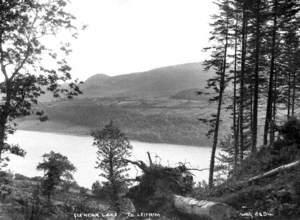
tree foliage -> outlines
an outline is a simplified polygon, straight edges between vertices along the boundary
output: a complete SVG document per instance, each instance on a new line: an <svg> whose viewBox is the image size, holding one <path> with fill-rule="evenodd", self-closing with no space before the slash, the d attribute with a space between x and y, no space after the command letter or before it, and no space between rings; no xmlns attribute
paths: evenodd
<svg viewBox="0 0 300 220"><path fill-rule="evenodd" d="M51 152L43 155L43 162L39 163L37 167L38 170L43 170L45 173L44 178L42 182L42 186L44 194L48 196L49 200L54 191L55 187L62 183L63 180L69 180L73 179L72 172L75 172L76 170L75 166L69 161L67 157L55 152L51 151Z"/></svg>
<svg viewBox="0 0 300 220"><path fill-rule="evenodd" d="M260 215L262 216L267 215L282 216L282 219L289 219L293 216L299 216L299 194L299 174L300 166L296 165L288 169L279 171L277 168L300 160L299 135L300 128L299 120L295 118L291 118L282 125L275 127L279 134L277 139L271 147L264 146L244 159L243 163L236 172L232 172L233 159L231 150L225 148L227 155L223 154L220 160L225 170L230 171L227 179L219 184L208 194L203 193L203 189L201 188L194 190L199 192L200 196L213 197L217 197L222 201L231 205L241 213L250 213L254 218ZM271 170L278 170L262 178L257 178L252 181L248 180L254 176L261 176ZM229 139L226 143L227 147L231 144Z"/></svg>
<svg viewBox="0 0 300 220"><path fill-rule="evenodd" d="M208 80L208 87L213 87L216 92L218 93L216 97L213 98L213 100L218 100L218 104L217 113L215 117L214 124L214 131L213 144L210 162L209 183L210 187L214 186L213 185L213 175L215 167L215 157L217 145L218 144L219 126L221 119L221 113L223 101L224 92L226 85L225 77L226 73L227 65L227 52L229 45L229 27L231 24L230 18L231 11L228 0L219 2L220 14L215 16L215 20L213 24L214 28L211 39L216 41L218 45L213 48L212 56L211 60L207 60L205 63L208 69L212 67L216 70L216 78Z"/></svg>
<svg viewBox="0 0 300 220"><path fill-rule="evenodd" d="M213 68L216 72L215 77L208 80L208 86L214 88L216 95L212 101L218 101L218 114L212 113L211 119L206 119L214 130L214 136L213 153L220 142L217 130L221 122L220 111L230 110L232 117L231 131L226 134L230 140L227 151L232 153L232 166L234 170L238 170L249 155L255 155L258 144L273 145L278 135L275 125L281 123L284 115L288 118L295 115L299 93L298 81L300 68L299 61L299 43L300 37L299 33L300 21L299 15L300 9L299 1L273 0L266 1L258 0L253 1L245 0L221 0L217 2L219 9L214 18L210 49L212 49L211 59L206 62L208 68ZM225 88L225 94L232 98L232 103L222 103L222 83ZM212 155L211 166L210 185L212 185L212 174L214 170L214 155ZM263 119L265 124L260 125L259 121ZM221 71L226 68L225 73Z"/></svg>
<svg viewBox="0 0 300 220"><path fill-rule="evenodd" d="M107 181L103 183L107 194L111 204L112 209L119 213L122 208L122 198L127 188L127 184L126 179L128 176L127 171L129 170L127 160L130 156L132 147L129 142L128 138L122 133L120 129L114 125L112 121L101 130L97 130L92 133L92 135L94 138L94 144L97 148L97 164L96 168L102 169L100 176L105 178Z"/></svg>
<svg viewBox="0 0 300 220"><path fill-rule="evenodd" d="M15 153L10 145L5 142L8 134L12 134L15 130L16 125L14 121L16 118L35 113L42 121L47 119L43 111L34 110L33 105L38 104L38 98L46 92L51 92L55 98L61 95L71 98L81 93L78 87L78 81L71 82L71 68L68 64L65 58L71 51L69 42L61 42L59 50L55 50L53 45L48 47L45 42L62 31L67 31L76 38L77 32L74 22L75 17L66 10L68 1L62 0L1 0L0 5L0 98L0 156L5 152ZM68 86L61 87L63 82L68 82Z"/></svg>

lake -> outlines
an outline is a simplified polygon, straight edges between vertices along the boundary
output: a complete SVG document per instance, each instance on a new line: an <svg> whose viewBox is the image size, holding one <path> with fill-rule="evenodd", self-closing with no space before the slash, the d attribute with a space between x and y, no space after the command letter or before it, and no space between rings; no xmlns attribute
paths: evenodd
<svg viewBox="0 0 300 220"><path fill-rule="evenodd" d="M8 167L13 173L19 173L30 177L43 175L43 172L35 170L38 163L42 161L42 155L51 151L58 152L68 157L69 160L74 164L77 169L76 173L74 173L74 177L79 185L90 188L93 182L97 180L101 180L99 176L100 170L95 168L96 162L96 147L92 145L93 137L85 136L77 136L61 134L20 130L8 138L10 143L19 144L27 153L25 158L14 156L10 156L10 161ZM178 164L178 162L182 162L186 163L188 167L200 169L207 168L209 167L210 147L205 147L165 144L161 143L159 144L147 143L135 141L130 141L133 147L132 160L142 160L148 163L147 152L150 152L154 162L158 162L164 165L168 165L173 166ZM207 180L208 175L208 171L193 171L195 181ZM139 169L131 166L130 175L133 177L140 173Z"/></svg>

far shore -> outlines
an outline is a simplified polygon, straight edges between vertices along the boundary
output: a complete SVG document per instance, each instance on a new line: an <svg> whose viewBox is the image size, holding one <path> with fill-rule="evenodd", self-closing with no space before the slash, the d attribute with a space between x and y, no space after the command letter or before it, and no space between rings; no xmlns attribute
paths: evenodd
<svg viewBox="0 0 300 220"><path fill-rule="evenodd" d="M51 133L59 135L67 135L77 137L88 137L90 136L88 132L84 133L84 132L73 131L67 130L60 130L46 129L42 130L36 129L31 129L25 128L27 129L17 129L17 131L34 132ZM130 141L142 143L147 143L156 144L161 145L159 144L173 145L191 147L205 147L209 148L210 146L209 144L205 145L197 146L198 145L180 144L176 143L164 142L147 141L139 139L130 139Z"/></svg>

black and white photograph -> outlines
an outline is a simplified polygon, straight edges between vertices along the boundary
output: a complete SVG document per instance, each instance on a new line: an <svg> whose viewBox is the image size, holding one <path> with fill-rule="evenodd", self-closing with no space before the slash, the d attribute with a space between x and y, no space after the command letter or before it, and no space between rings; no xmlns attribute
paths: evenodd
<svg viewBox="0 0 300 220"><path fill-rule="evenodd" d="M0 220L300 220L300 0L0 0Z"/></svg>

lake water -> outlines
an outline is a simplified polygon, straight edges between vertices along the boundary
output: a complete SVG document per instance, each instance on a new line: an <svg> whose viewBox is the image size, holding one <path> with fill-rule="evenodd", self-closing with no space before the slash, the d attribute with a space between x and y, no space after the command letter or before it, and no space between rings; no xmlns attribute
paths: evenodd
<svg viewBox="0 0 300 220"><path fill-rule="evenodd" d="M9 143L19 144L27 153L25 158L10 156L10 161L8 167L12 172L22 174L31 177L44 174L40 171L36 171L36 167L42 160L42 155L51 151L58 152L68 157L68 158L75 166L77 170L74 176L79 185L90 188L93 182L97 180L101 180L99 177L100 169L95 169L96 161L96 147L92 145L93 137L85 136L77 136L51 133L27 131L17 131L14 135L9 137ZM202 147L178 145L145 143L136 141L130 141L133 147L132 158L148 162L147 153L150 151L153 161L159 162L164 165L174 166L180 162L184 162L189 167L201 169L209 167L210 149L209 147ZM208 171L193 171L195 181L207 180L208 175ZM129 174L134 177L141 172L137 169L139 168L132 167Z"/></svg>

